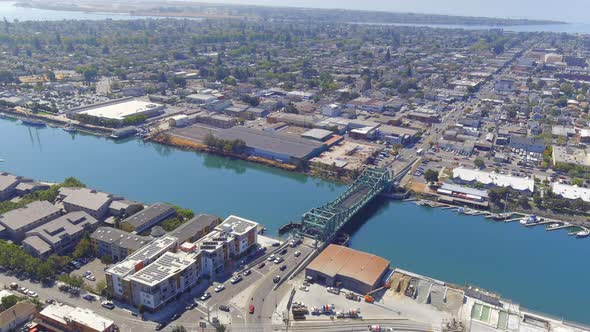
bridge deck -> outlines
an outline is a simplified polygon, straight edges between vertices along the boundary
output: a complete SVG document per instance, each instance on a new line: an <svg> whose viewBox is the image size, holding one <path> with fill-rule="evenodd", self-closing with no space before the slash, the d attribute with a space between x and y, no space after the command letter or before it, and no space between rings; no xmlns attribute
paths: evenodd
<svg viewBox="0 0 590 332"><path fill-rule="evenodd" d="M329 241L345 223L367 203L391 184L391 175L388 170L380 168L367 168L348 189L332 202L320 207L312 209L303 215L301 231L306 235L322 241Z"/></svg>

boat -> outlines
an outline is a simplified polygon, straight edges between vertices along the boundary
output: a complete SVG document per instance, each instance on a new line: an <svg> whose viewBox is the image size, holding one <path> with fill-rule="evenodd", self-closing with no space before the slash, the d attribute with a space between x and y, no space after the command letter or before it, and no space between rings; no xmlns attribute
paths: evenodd
<svg viewBox="0 0 590 332"><path fill-rule="evenodd" d="M510 213L501 213L499 214L495 214L491 216L492 219L497 220L504 220L508 219L513 215Z"/></svg>
<svg viewBox="0 0 590 332"><path fill-rule="evenodd" d="M67 125L63 127L63 130L67 132L73 133L77 131L69 122Z"/></svg>
<svg viewBox="0 0 590 332"><path fill-rule="evenodd" d="M589 236L590 234L590 230L586 229L583 230L576 233L576 235L577 238L584 238Z"/></svg>
<svg viewBox="0 0 590 332"><path fill-rule="evenodd" d="M552 223L554 224L550 224L547 228L549 230L554 229L561 226L559 223Z"/></svg>
<svg viewBox="0 0 590 332"><path fill-rule="evenodd" d="M461 207L458 207L456 211L460 214L466 214L466 212L465 208Z"/></svg>
<svg viewBox="0 0 590 332"><path fill-rule="evenodd" d="M6 118L7 116L5 113L1 112L0 113L0 118Z"/></svg>
<svg viewBox="0 0 590 332"><path fill-rule="evenodd" d="M524 225L528 225L533 224L538 222L537 217L536 215L532 214L528 216L521 219L520 222L520 223Z"/></svg>
<svg viewBox="0 0 590 332"><path fill-rule="evenodd" d="M47 125L43 122L30 119L21 119L21 123L25 125L33 126L38 127L44 127Z"/></svg>
<svg viewBox="0 0 590 332"><path fill-rule="evenodd" d="M5 162L5 160L4 159L0 159L0 162Z"/></svg>

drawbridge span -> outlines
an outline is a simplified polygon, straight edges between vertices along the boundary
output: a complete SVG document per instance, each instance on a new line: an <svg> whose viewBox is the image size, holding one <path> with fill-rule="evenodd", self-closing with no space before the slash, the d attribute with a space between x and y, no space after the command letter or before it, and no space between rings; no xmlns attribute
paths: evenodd
<svg viewBox="0 0 590 332"><path fill-rule="evenodd" d="M314 208L305 213L302 218L301 228L300 232L307 236L323 242L330 242L341 228L345 224L362 208L374 198L391 185L392 181L392 177L388 169L373 167L365 169L355 181L347 190L334 200L320 207Z"/></svg>

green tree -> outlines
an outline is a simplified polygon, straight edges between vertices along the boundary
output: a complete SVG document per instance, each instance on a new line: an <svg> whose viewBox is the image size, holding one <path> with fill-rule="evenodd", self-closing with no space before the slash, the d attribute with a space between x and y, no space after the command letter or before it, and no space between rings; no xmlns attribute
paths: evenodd
<svg viewBox="0 0 590 332"><path fill-rule="evenodd" d="M427 169L424 174L424 177L427 182L437 182L439 173L436 171L431 169Z"/></svg>
<svg viewBox="0 0 590 332"><path fill-rule="evenodd" d="M474 161L474 165L479 168L481 169L481 168L485 167L485 163L483 159L479 158L476 158Z"/></svg>
<svg viewBox="0 0 590 332"><path fill-rule="evenodd" d="M4 310L6 310L10 308L15 305L18 301L19 299L17 296L13 295L2 297L1 304Z"/></svg>
<svg viewBox="0 0 590 332"><path fill-rule="evenodd" d="M92 255L93 251L92 243L88 234L86 232L84 236L76 246L72 254L74 258L88 257Z"/></svg>

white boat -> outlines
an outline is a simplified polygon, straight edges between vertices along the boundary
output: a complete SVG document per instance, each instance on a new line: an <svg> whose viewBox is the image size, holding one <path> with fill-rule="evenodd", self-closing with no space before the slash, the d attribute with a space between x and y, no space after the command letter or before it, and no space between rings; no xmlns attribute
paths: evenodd
<svg viewBox="0 0 590 332"><path fill-rule="evenodd" d="M536 215L530 215L527 217L525 217L522 219L520 221L521 224L526 225L532 224L538 222Z"/></svg>
<svg viewBox="0 0 590 332"><path fill-rule="evenodd" d="M4 159L0 159L0 162L5 162L5 160Z"/></svg>
<svg viewBox="0 0 590 332"><path fill-rule="evenodd" d="M576 233L576 237L579 238L584 238L589 236L590 234L590 230L586 229L581 231L580 231Z"/></svg>
<svg viewBox="0 0 590 332"><path fill-rule="evenodd" d="M5 113L1 112L0 113L0 118L6 118L7 117Z"/></svg>
<svg viewBox="0 0 590 332"><path fill-rule="evenodd" d="M550 225L546 228L549 229L553 229L558 227L562 225L559 225L561 224L555 223Z"/></svg>

